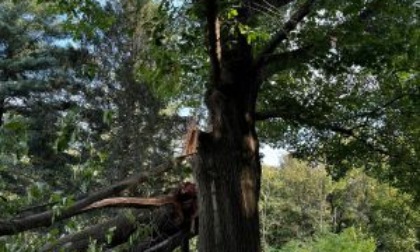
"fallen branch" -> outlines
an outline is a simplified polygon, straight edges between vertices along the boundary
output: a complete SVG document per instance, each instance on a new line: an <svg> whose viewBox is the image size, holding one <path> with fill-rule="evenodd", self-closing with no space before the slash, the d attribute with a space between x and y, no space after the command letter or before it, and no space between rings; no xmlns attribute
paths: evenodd
<svg viewBox="0 0 420 252"><path fill-rule="evenodd" d="M116 207L120 208L121 207L144 208L162 206L166 204L171 204L175 200L173 196L165 196L167 197L153 198L146 198L124 197L118 197L105 199L94 203L87 207L82 210L83 212L101 208L112 207Z"/></svg>
<svg viewBox="0 0 420 252"><path fill-rule="evenodd" d="M8 220L0 220L0 236L16 234L20 232L35 228L48 226L52 225L53 221L58 221L66 219L81 213L82 210L92 204L105 198L115 195L128 188L144 181L148 179L149 177L158 175L167 171L177 166L190 155L183 155L159 166L153 172L142 172L118 183L110 186L74 203L73 205L61 210L59 215L55 214L52 210L46 211L41 213L19 218Z"/></svg>
<svg viewBox="0 0 420 252"><path fill-rule="evenodd" d="M145 224L150 233L149 238L144 241L136 241L133 248L128 249L131 251L144 251L149 248L161 243L184 228L182 223L177 217L177 209L172 205L166 205L157 209L150 213L146 213L142 211L134 211L134 217L126 213L121 214L114 219L94 226L80 232L63 237L52 243L47 244L39 250L43 252L50 251L76 251L80 252L88 250L90 244L95 241L99 244L103 244L103 248L113 252L116 246L127 246L126 242L138 231L144 232L138 229L146 226L141 224Z"/></svg>
<svg viewBox="0 0 420 252"><path fill-rule="evenodd" d="M180 246L184 241L189 239L193 237L195 235L187 230L182 230L177 233L173 235L165 240L146 250L143 251L145 252L149 252L168 251L172 251L176 248ZM141 250L136 250L139 251Z"/></svg>
<svg viewBox="0 0 420 252"><path fill-rule="evenodd" d="M99 243L108 244L107 235L112 232L112 241L106 246L113 247L126 242L130 236L137 228L139 223L150 221L149 215L140 213L138 211L134 214L136 217L134 222L133 218L127 214L121 214L115 218L88 228L78 233L68 235L61 238L54 242L44 245L39 251L55 251L60 249L64 251L85 251L94 240Z"/></svg>

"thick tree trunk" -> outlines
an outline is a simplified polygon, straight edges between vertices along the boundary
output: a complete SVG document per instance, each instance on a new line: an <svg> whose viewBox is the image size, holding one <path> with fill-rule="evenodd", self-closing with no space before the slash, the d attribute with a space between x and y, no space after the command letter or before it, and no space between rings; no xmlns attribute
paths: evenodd
<svg viewBox="0 0 420 252"><path fill-rule="evenodd" d="M199 251L203 252L218 251L234 252L245 251L255 252L260 250L258 203L260 168L258 163L249 159L248 153L245 151L224 141L219 141L215 142L207 142L205 149L211 148L212 151L200 153L200 161L196 174L199 186L199 200L200 204L199 223Z"/></svg>
<svg viewBox="0 0 420 252"><path fill-rule="evenodd" d="M212 131L208 133L200 133L198 141L198 151L197 164L195 169L199 192L199 252L221 251L228 252L255 252L260 251L260 238L258 205L260 185L261 169L259 154L259 144L255 129L254 117L255 113L255 93L252 89L255 85L255 76L240 64L238 70L242 69L246 74L241 71L230 71L233 75L233 83L223 83L219 88L208 92L208 98L207 102L210 112ZM232 88L233 92L227 89Z"/></svg>
<svg viewBox="0 0 420 252"><path fill-rule="evenodd" d="M196 176L199 191L198 195L199 209L199 252L221 251L226 252L240 252L244 251L257 252L261 250L260 240L258 207L261 173L261 166L259 156L259 145L255 127L255 111L258 91L262 83L261 73L265 70L269 58L280 44L286 39L289 32L296 28L297 24L308 14L315 1L307 0L275 34L260 51L257 56L253 55L253 49L248 40L249 36L241 27L252 27L252 1L239 1L235 8L236 12L233 18L224 18L229 1L207 0L203 2L197 1L205 15L207 45L211 68L211 78L206 95L206 104L209 110L210 122L212 129L209 133L199 134L197 155Z"/></svg>
<svg viewBox="0 0 420 252"><path fill-rule="evenodd" d="M259 144L255 127L255 110L258 91L260 84L259 71L255 64L251 46L247 40L247 36L240 31L239 27L235 25L241 23L246 25L249 18L249 11L245 8L240 8L234 22L227 22L224 27L219 17L220 2L216 0L205 1L207 29L208 49L211 65L211 72L212 78L206 94L206 104L209 111L211 132L198 134L197 164L194 170L198 186L199 218L199 252L206 252L222 251L227 252L257 252L261 250L259 226L259 218L258 205L260 188L261 168L259 153Z"/></svg>

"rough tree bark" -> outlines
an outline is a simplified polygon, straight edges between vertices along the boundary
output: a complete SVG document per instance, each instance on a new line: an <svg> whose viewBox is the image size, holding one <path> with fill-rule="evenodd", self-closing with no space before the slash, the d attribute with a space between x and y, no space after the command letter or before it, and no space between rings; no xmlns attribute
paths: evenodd
<svg viewBox="0 0 420 252"><path fill-rule="evenodd" d="M259 145L255 127L255 109L257 90L259 83L258 76L253 65L252 51L244 36L236 36L237 44L228 49L223 45L224 41L221 38L219 22L217 15L217 1L210 1L207 5L207 19L209 51L213 69L213 76L212 83L206 93L206 104L209 110L210 118L211 132L200 134L198 140L198 150L197 165L195 171L199 189L199 251L260 251L260 243L258 205L261 171L259 155Z"/></svg>
<svg viewBox="0 0 420 252"><path fill-rule="evenodd" d="M231 26L232 23L247 25L251 15L251 1L243 0L241 7L237 9L238 14L235 18L235 22L230 21L230 27L224 27L219 15L221 1L215 0L208 0L205 5L208 51L212 69L212 78L206 93L206 102L209 112L210 132L203 132L199 134L195 174L199 190L199 252L222 251L231 252L242 251L256 252L261 250L260 238L258 205L260 189L261 171L259 152L259 143L255 127L257 94L262 82L262 72L267 64L267 59L274 51L279 44L287 38L287 34L308 14L314 1L309 0L301 6L272 38L258 55L253 55L252 47L247 41L246 34L241 33L238 26ZM282 1L286 4L291 1ZM232 28L237 30L232 33Z"/></svg>

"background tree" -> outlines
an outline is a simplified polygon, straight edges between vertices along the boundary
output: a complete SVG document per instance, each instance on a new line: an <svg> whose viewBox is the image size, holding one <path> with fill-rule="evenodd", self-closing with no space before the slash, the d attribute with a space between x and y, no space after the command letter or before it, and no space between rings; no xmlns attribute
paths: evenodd
<svg viewBox="0 0 420 252"><path fill-rule="evenodd" d="M3 218L9 217L24 218L53 207L54 215L59 215L62 208L72 204L77 199L84 198L87 192L115 182L132 174L147 170L173 155L173 142L184 127L177 118L159 114L164 104L153 96L145 82L136 80L135 64L138 57L146 52L140 51L141 45L145 45L146 38L138 39L146 32L139 20L134 18L139 10L151 16L153 11L146 1L137 5L129 1L114 5L101 6L92 2L77 7L63 3L46 3L38 4L34 1L6 1L1 3L1 15L4 34L2 68L2 95L5 99L2 116L2 167L1 171L2 185L2 202ZM61 225L54 225L54 229L46 236L38 233L29 233L6 241L5 250L21 249L34 250L47 242L58 238L61 233L70 234L104 219L88 213L87 218L75 218ZM151 214L136 212L132 213L111 211L105 219L109 220L103 227L120 223L124 227L138 224L127 222L129 216L141 217L143 221ZM106 228L103 234L100 226L90 231L96 235L74 236L74 245L87 248L96 236L106 240L110 234ZM154 194L165 189L164 180L154 180L147 187L129 189L124 195ZM77 26L90 19L93 10L97 21L89 26ZM62 16L66 9L74 7L77 13L69 14L67 18ZM101 17L114 20L105 24ZM86 15L79 8L88 7ZM152 59L147 59L144 64L153 64ZM136 228L131 228L125 240ZM38 225L29 219L29 225ZM19 210L25 204L24 212ZM9 225L4 224L6 231ZM52 218L45 223L51 223Z"/></svg>
<svg viewBox="0 0 420 252"><path fill-rule="evenodd" d="M48 184L59 190L68 189L70 194L76 190L66 183L64 178L72 175L69 164L80 164L79 158L64 152L78 126L73 124L69 126L65 123L75 120L74 111L78 110L77 100L83 84L79 70L86 65L80 63L87 60L87 55L85 51L74 48L65 44L70 35L62 30L62 23L59 18L51 15L41 15L47 12L49 6L39 6L33 1L22 1L18 3L11 1L5 1L1 4L0 15L2 28L1 45L1 87L2 107L1 111L2 123L2 155L9 157L2 159L5 163L2 170L3 178L12 179L11 188L2 192L6 198L9 190L13 193L26 193L33 181L48 180ZM83 163L87 155L83 155Z"/></svg>
<svg viewBox="0 0 420 252"><path fill-rule="evenodd" d="M342 251L365 251L361 248L366 245L366 251L415 251L419 241L418 233L419 211L412 196L370 177L360 170L353 170L338 181L333 181L332 177L327 175L325 167L321 165L314 167L307 163L291 158L280 169L267 167L263 169L261 196L262 239L267 251L301 251L327 251L331 249ZM361 246L357 249L353 246Z"/></svg>

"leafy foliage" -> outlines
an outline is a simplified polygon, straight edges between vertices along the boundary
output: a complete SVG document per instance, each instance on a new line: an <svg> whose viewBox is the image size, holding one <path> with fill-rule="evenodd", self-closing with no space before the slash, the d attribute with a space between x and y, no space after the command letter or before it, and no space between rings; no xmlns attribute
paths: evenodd
<svg viewBox="0 0 420 252"><path fill-rule="evenodd" d="M307 243L292 242L286 245L285 247L278 251L286 252L287 251L305 252L330 251L330 252L337 251L350 252L354 251L363 252L371 252L375 251L375 244L373 239L365 238L361 235L353 228L348 228L339 234L329 233L330 234L325 234L311 242Z"/></svg>
<svg viewBox="0 0 420 252"><path fill-rule="evenodd" d="M5 1L0 4L0 22L2 35L0 41L1 104L0 151L0 208L3 218L31 215L51 208L55 215L60 215L62 210L87 193L138 171L152 168L174 154L172 141L183 129L176 117L163 116L160 112L165 103L157 99L143 79L137 78L135 58L126 58L144 41L135 44L136 36L141 37L144 31L134 36L130 31L139 28L136 23L127 22L136 14L124 6L100 6L94 1L80 5L67 1L52 3L48 1ZM30 232L0 240L0 246L7 251L36 250L48 242L52 242L64 233L69 234L79 231L85 227L110 218L115 214L111 211L105 218L93 215L73 219L63 224L57 223L46 235L39 232ZM164 179L156 179L143 189L132 188L127 194L148 194L165 189ZM97 18L89 27L79 27L77 22L69 26L74 17L80 23ZM96 15L97 8L113 21L99 26L105 16ZM151 57L147 63L154 64L155 58ZM75 11L74 15L67 13L68 8ZM79 8L73 9L72 4L76 4ZM137 55L146 55L143 51Z"/></svg>
<svg viewBox="0 0 420 252"><path fill-rule="evenodd" d="M393 4L386 4L375 1L366 5L361 1L343 2L319 3L319 10L309 17L304 27L291 38L289 44L297 44L303 50L297 52L287 65L274 65L275 73L263 86L260 105L262 110L271 110L275 107L280 111L289 111L284 116L261 124L262 134L266 140L293 150L299 155L313 159L321 159L330 165L330 170L335 177L339 177L353 167L365 167L377 176L409 191L417 191L414 185L412 175L418 167L417 144L418 113L419 81L417 68L419 53L417 49L418 21L415 14L417 10L408 2L400 2ZM279 60L279 64L287 63L289 56L286 52L284 61ZM389 165L383 165L385 159Z"/></svg>
<svg viewBox="0 0 420 252"><path fill-rule="evenodd" d="M16 216L28 216L51 208L57 217L62 210L87 193L142 170L152 170L155 165L172 156L184 130L185 120L175 112L180 108L192 108L201 113L198 117L207 119L209 113L202 108L211 77L206 36L203 32L206 26L204 4L196 1L165 1L131 0L109 1L83 0L3 0L0 4L0 209L4 220ZM420 145L420 110L418 1L320 1L271 53L251 60L252 66L264 62L267 66L257 73L263 81L258 90L257 110L258 132L264 141L284 148L309 161L305 163L290 159L280 170L264 169L261 200L262 238L269 251L415 251L419 238L419 213L417 209L420 196L420 186L418 173ZM279 31L279 25L287 22L291 13L304 1L253 1L247 5L244 0L220 1L218 20L221 24L221 34L226 38L224 48L234 48L242 36L254 55L258 55ZM64 234L73 234L94 223L112 218L118 211L108 211L104 218L94 214L74 218L63 224L55 223L50 231L38 230L0 239L0 251L34 250ZM149 184L141 188L129 188L127 195L149 195L163 191L181 177L190 175L190 171L186 169L160 178L152 178ZM150 235L150 227L146 226L132 237ZM237 55L222 55L234 64L242 57ZM90 250L95 252L104 245L92 242ZM251 16L245 22L241 20L245 8ZM109 233L106 240L113 240Z"/></svg>
<svg viewBox="0 0 420 252"><path fill-rule="evenodd" d="M338 251L376 251L415 251L419 238L417 232L417 228L420 222L419 213L411 196L403 193L387 184L382 184L359 170L353 170L347 175L338 181L333 181L323 166L315 166L289 158L281 169L265 168L263 172L262 207L261 211L263 232L263 239L269 249L282 249L279 251L302 251L329 251L334 248L343 248ZM361 246L359 250L356 246Z"/></svg>

